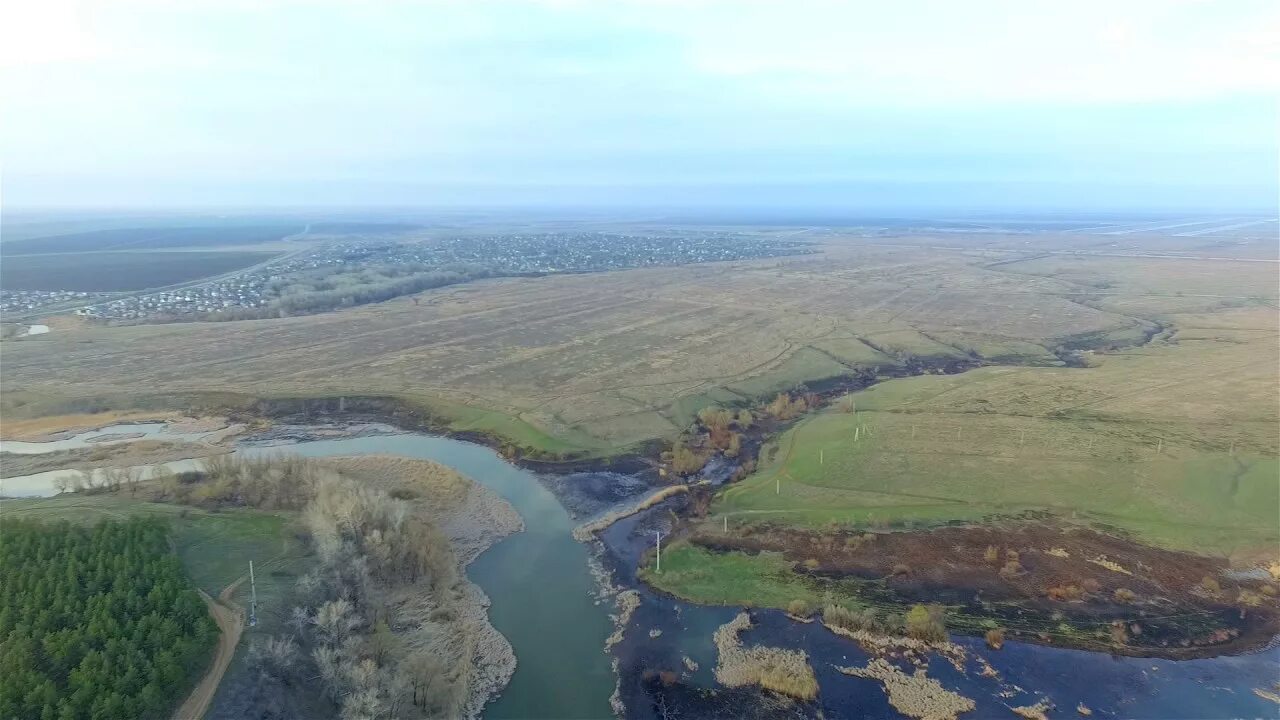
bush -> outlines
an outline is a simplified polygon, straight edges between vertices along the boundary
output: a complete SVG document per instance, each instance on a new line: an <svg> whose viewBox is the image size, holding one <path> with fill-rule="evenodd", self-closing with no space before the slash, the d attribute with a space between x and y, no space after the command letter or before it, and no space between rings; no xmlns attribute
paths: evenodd
<svg viewBox="0 0 1280 720"><path fill-rule="evenodd" d="M1083 591L1079 586L1072 584L1061 586L1050 587L1047 592L1048 597L1056 601L1067 602L1079 601L1083 595Z"/></svg>
<svg viewBox="0 0 1280 720"><path fill-rule="evenodd" d="M862 631L878 634L887 634L895 631L892 621L881 618L874 609L869 608L859 611L832 604L824 607L822 612L823 620L826 625L846 630L851 632Z"/></svg>
<svg viewBox="0 0 1280 720"><path fill-rule="evenodd" d="M1210 576L1206 576L1202 579L1201 584L1202 588L1207 592L1213 595L1218 595L1221 591L1221 587L1219 582L1214 578Z"/></svg>
<svg viewBox="0 0 1280 720"><path fill-rule="evenodd" d="M1137 598L1136 593L1126 588L1118 588L1113 592L1113 597L1116 602L1125 603L1131 603Z"/></svg>
<svg viewBox="0 0 1280 720"><path fill-rule="evenodd" d="M996 628L987 631L985 635L985 641L990 648L997 650L1001 648L1005 640L1005 630L1002 628Z"/></svg>
<svg viewBox="0 0 1280 720"><path fill-rule="evenodd" d="M807 411L808 405L803 397L794 399L788 393L779 393L771 403L765 408L768 413L779 420L788 420L796 417Z"/></svg>
<svg viewBox="0 0 1280 720"><path fill-rule="evenodd" d="M741 451L741 436L737 433L730 433L730 437L728 446L724 448L723 453L726 457L732 458L736 458Z"/></svg>
<svg viewBox="0 0 1280 720"><path fill-rule="evenodd" d="M984 553L984 557L985 561L991 564L997 563L999 559L999 553L997 549L994 545L988 545Z"/></svg>
<svg viewBox="0 0 1280 720"><path fill-rule="evenodd" d="M678 473L684 475L694 474L702 469L706 464L707 458L703 455L688 448L682 443L677 443L672 452L672 461L673 469Z"/></svg>
<svg viewBox="0 0 1280 720"><path fill-rule="evenodd" d="M941 605L935 604L926 605L916 604L907 614L905 620L905 628L908 636L927 642L942 642L947 640L947 632L945 622L945 610Z"/></svg>
<svg viewBox="0 0 1280 720"><path fill-rule="evenodd" d="M790 602L787 607L787 612L791 615L798 617L805 618L809 617L813 614L814 609L811 603L804 599L795 599Z"/></svg>
<svg viewBox="0 0 1280 720"><path fill-rule="evenodd" d="M1000 571L1000 575L1006 579L1010 579L1018 576L1023 573L1023 568L1017 559L1012 559L1007 561Z"/></svg>
<svg viewBox="0 0 1280 720"><path fill-rule="evenodd" d="M707 407L698 412L697 417L703 426L712 431L723 430L727 430L734 417L730 411L713 407Z"/></svg>

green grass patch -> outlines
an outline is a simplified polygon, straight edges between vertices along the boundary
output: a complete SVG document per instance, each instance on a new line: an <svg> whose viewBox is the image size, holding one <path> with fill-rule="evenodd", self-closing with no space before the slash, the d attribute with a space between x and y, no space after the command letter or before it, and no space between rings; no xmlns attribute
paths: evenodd
<svg viewBox="0 0 1280 720"><path fill-rule="evenodd" d="M857 338L829 338L812 343L812 347L825 352L844 364L859 367L891 367L898 364L897 360L873 348Z"/></svg>
<svg viewBox="0 0 1280 720"><path fill-rule="evenodd" d="M790 390L803 383L818 381L849 374L851 369L822 352L805 346L795 352L777 367L758 376L727 385L728 389L742 396L761 399L766 398L778 392Z"/></svg>
<svg viewBox="0 0 1280 720"><path fill-rule="evenodd" d="M939 341L955 347L965 352L974 353L992 362L1012 364L1048 364L1059 362L1057 357L1042 345L1018 339L971 333L930 333L931 337Z"/></svg>
<svg viewBox="0 0 1280 720"><path fill-rule="evenodd" d="M435 398L413 396L406 399L413 404L422 407L434 418L443 421L449 430L457 432L475 432L494 436L525 450L548 455L568 457L602 457L621 453L626 449L604 443L580 430L566 426L553 433L524 420L502 412Z"/></svg>
<svg viewBox="0 0 1280 720"><path fill-rule="evenodd" d="M1256 454L1216 452L1180 447L1156 451L1166 429L1068 419L896 412L861 410L855 414L829 412L806 419L779 438L774 449L766 450L760 471L721 492L712 510L746 520L763 520L816 527L832 523L856 526L926 524L1046 511L1067 519L1105 524L1126 531L1147 542L1177 549L1228 554L1237 549L1273 544L1280 539L1277 518L1280 501L1280 460ZM859 407L881 407L915 397L910 392L895 392L886 383L884 392L858 394ZM935 376L913 383L937 390L957 381Z"/></svg>
<svg viewBox="0 0 1280 720"><path fill-rule="evenodd" d="M662 572L655 572L652 562L641 570L642 579L654 587L692 601L707 604L784 608L793 600L800 599L819 605L823 600L823 592L818 588L805 583L803 578L791 571L791 563L775 552L750 555L742 553L717 553L680 541L665 549L662 556Z"/></svg>
<svg viewBox="0 0 1280 720"><path fill-rule="evenodd" d="M732 407L740 405L745 401L743 397L725 388L714 388L707 393L679 398L670 407L666 414L674 425L681 428L686 428L693 424L699 411L707 407Z"/></svg>

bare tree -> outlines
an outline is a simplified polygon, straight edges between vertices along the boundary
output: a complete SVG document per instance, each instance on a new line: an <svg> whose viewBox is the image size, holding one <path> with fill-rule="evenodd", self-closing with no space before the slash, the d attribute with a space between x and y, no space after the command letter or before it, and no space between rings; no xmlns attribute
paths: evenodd
<svg viewBox="0 0 1280 720"><path fill-rule="evenodd" d="M312 622L316 625L325 641L331 645L340 645L359 624L359 619L352 614L351 604L346 599L337 599L325 603L318 608Z"/></svg>

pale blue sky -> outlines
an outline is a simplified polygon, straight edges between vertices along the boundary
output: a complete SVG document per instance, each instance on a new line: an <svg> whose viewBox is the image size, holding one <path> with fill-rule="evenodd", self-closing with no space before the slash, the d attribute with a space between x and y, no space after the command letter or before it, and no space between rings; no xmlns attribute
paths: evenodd
<svg viewBox="0 0 1280 720"><path fill-rule="evenodd" d="M1277 191L1277 92L1280 81L1280 3L1225 0L791 2L257 2L226 0L59 2L5 4L0 41L4 72L3 191L7 206L392 205L739 205L744 206L1146 209L1275 207Z"/></svg>

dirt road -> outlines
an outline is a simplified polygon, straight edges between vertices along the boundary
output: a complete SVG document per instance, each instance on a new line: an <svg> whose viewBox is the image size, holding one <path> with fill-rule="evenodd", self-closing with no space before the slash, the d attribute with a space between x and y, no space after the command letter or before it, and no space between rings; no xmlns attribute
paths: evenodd
<svg viewBox="0 0 1280 720"><path fill-rule="evenodd" d="M187 699L174 713L173 720L199 720L207 710L238 645L244 626L244 610L230 599L238 587L246 578L242 576L221 591L216 600L203 591L199 591L221 632L213 660L206 674Z"/></svg>

